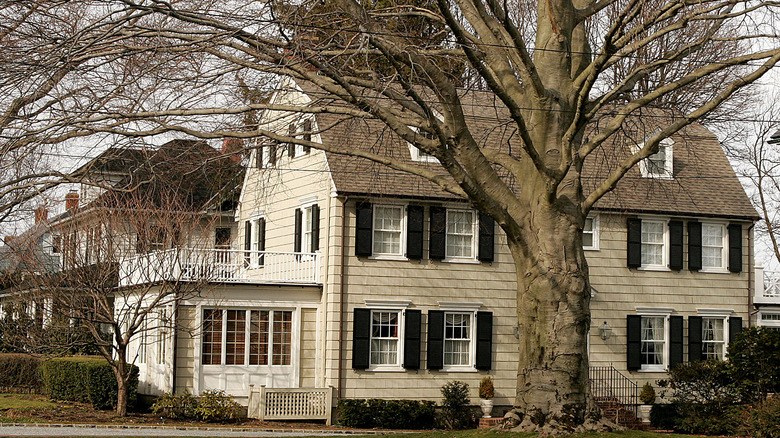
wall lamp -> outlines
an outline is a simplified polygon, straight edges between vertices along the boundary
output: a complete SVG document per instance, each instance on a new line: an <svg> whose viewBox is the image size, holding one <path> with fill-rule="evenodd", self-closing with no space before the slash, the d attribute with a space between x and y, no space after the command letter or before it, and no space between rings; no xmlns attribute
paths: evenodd
<svg viewBox="0 0 780 438"><path fill-rule="evenodd" d="M605 320L603 325L599 328L599 333L602 340L606 340L610 338L613 330L608 324Z"/></svg>

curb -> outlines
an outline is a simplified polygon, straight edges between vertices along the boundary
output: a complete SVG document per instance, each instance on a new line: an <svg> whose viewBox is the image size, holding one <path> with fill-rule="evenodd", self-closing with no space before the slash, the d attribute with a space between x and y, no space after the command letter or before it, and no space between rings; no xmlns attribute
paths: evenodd
<svg viewBox="0 0 780 438"><path fill-rule="evenodd" d="M238 432L261 432L317 435L321 434L356 435L377 435L391 433L415 433L407 431L346 430L301 429L286 429L243 427L218 427L184 426L142 425L121 425L99 424L71 424L49 423L0 423L0 428L9 427L68 428L99 429L153 430L207 431Z"/></svg>

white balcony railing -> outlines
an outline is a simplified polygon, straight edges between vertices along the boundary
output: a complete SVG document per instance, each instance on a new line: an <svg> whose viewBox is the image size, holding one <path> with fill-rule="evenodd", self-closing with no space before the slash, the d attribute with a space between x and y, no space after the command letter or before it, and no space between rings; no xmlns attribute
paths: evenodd
<svg viewBox="0 0 780 438"><path fill-rule="evenodd" d="M319 284L319 270L320 259L318 253L273 252L265 251L251 251L223 249L176 248L162 251L156 251L127 258L120 262L120 286L128 286L159 281L248 282L258 283Z"/></svg>
<svg viewBox="0 0 780 438"><path fill-rule="evenodd" d="M755 286L754 303L761 304L780 304L780 271L766 271L761 267L756 267L755 274Z"/></svg>

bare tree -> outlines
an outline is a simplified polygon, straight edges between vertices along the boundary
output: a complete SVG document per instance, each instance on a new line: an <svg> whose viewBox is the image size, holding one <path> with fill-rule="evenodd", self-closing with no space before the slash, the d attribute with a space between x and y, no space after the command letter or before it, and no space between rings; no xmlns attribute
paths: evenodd
<svg viewBox="0 0 780 438"><path fill-rule="evenodd" d="M590 323L590 289L581 233L588 212L634 165L658 151L660 142L716 110L780 62L776 25L776 1L706 0L702 2L614 0L511 2L460 0L421 5L392 3L368 10L355 0L335 0L324 9L305 2L278 2L187 0L169 3L152 0L102 1L82 17L89 22L68 36L67 44L77 47L102 47L103 53L90 51L79 65L43 103L77 90L86 78L100 78L88 88L99 106L29 105L15 119L8 138L56 138L57 125L73 130L135 137L176 131L206 138L264 136L274 141L298 143L339 154L354 155L426 178L447 192L460 196L494 218L505 232L518 275L517 309L520 331L516 409L521 429L553 433L599 427L599 412L589 394L586 337ZM344 118L372 118L380 121L397 136L439 159L440 171L344 144L319 144L275 132L244 127L237 115L263 109L309 113L329 113ZM493 94L496 110L515 131L521 147L507 150L482 142L474 130L459 86L474 83ZM280 75L308 84L324 97L306 106L235 103L236 78L251 87L273 89ZM616 152L615 140L650 107L675 101L669 97L707 90L706 99L691 100L645 127L634 148ZM583 165L595 155L615 156L598 180L584 182ZM423 38L398 21L400 16L414 18L441 30L443 37ZM730 50L711 50L718 43L726 44ZM74 1L61 6L78 8L83 2ZM466 71L472 80L465 81L456 71ZM83 97L75 96L67 102L83 102ZM467 69L452 69L461 62Z"/></svg>
<svg viewBox="0 0 780 438"><path fill-rule="evenodd" d="M202 142L172 142L157 152L137 151L137 167L111 190L94 193L92 201L81 207L73 206L50 223L51 231L59 240L60 270L45 269L37 251L27 245L17 253L25 266L3 296L5 322L1 327L5 343L34 354L60 355L82 350L95 351L109 362L117 379L118 393L116 413L126 416L128 405L128 383L132 376L132 365L149 361L147 344L162 332L171 337L182 328L177 325L176 311L181 301L206 293L223 270L231 269L229 251L215 249L211 232L225 209L232 210L241 172L235 161L220 159L204 165L204 160L217 157L217 153ZM93 165L98 168L119 157L110 157Z"/></svg>

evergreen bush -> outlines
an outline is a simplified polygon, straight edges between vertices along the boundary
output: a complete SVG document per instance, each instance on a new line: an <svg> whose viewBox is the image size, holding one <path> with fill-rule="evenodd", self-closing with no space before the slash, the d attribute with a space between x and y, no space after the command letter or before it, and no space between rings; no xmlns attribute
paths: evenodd
<svg viewBox="0 0 780 438"><path fill-rule="evenodd" d="M90 403L97 409L109 409L115 407L117 403L118 392L116 378L112 368L105 359L90 357L69 357L52 359L42 362L40 369L44 388L52 399ZM132 406L136 398L139 371L137 366L132 365L130 379L128 383L128 405Z"/></svg>
<svg viewBox="0 0 780 438"><path fill-rule="evenodd" d="M10 353L0 354L0 387L5 391L13 391L20 390L36 392L42 390L42 384L39 373L39 368L41 363L41 359L26 354Z"/></svg>
<svg viewBox="0 0 780 438"><path fill-rule="evenodd" d="M435 403L431 401L400 400L364 399L341 399L338 404L338 424L349 427L397 429L428 429L434 427L435 421Z"/></svg>
<svg viewBox="0 0 780 438"><path fill-rule="evenodd" d="M462 429L468 426L471 420L471 416L468 408L469 402L469 385L460 381L450 381L442 386L441 391L444 398L442 405L442 425L448 429Z"/></svg>

